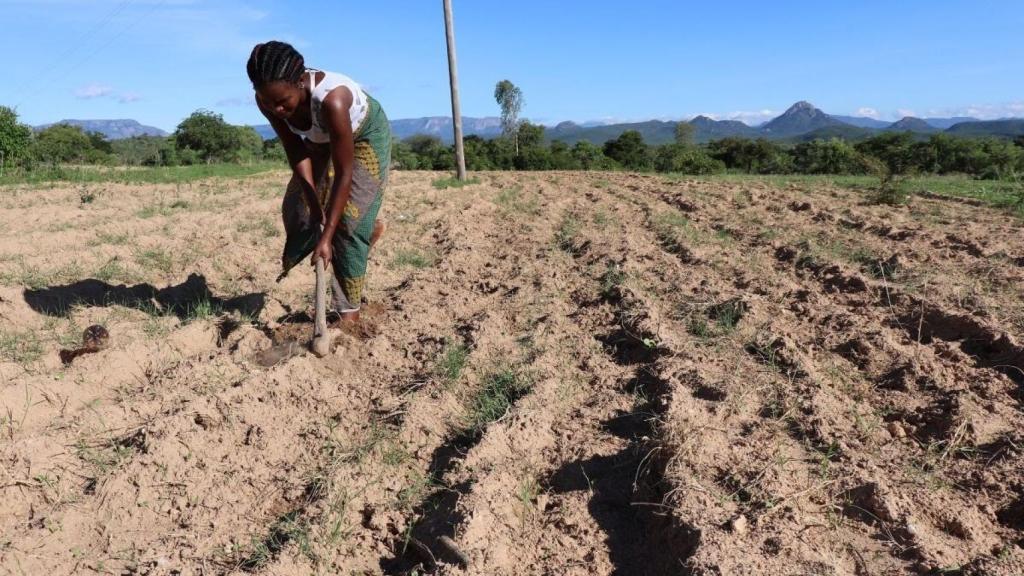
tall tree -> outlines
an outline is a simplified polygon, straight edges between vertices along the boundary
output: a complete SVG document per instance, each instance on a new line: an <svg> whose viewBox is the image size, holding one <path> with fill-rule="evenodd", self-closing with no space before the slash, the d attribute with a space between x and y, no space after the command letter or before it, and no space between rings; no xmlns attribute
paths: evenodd
<svg viewBox="0 0 1024 576"><path fill-rule="evenodd" d="M44 129L36 135L34 143L34 151L38 160L51 164L87 161L89 153L93 150L92 143L89 136L83 131L81 127L64 124L55 124Z"/></svg>
<svg viewBox="0 0 1024 576"><path fill-rule="evenodd" d="M522 91L510 81L506 79L497 83L494 94L495 98L501 109L501 121L504 135L513 139L515 143L515 152L518 157L519 151L518 135L519 123L518 117L523 105L523 98Z"/></svg>
<svg viewBox="0 0 1024 576"><path fill-rule="evenodd" d="M649 148L643 139L641 133L635 130L627 130L617 138L606 142L603 148L604 154L626 168L632 170L647 170L654 167Z"/></svg>
<svg viewBox="0 0 1024 576"><path fill-rule="evenodd" d="M13 109L0 105L0 160L0 174L2 174L3 164L25 155L29 148L31 136L31 129L27 126L19 123L17 114Z"/></svg>
<svg viewBox="0 0 1024 576"><path fill-rule="evenodd" d="M205 110L198 110L180 123L173 135L177 149L181 151L188 149L193 151L202 160L208 162L227 159L232 153L236 153L241 146L240 134L234 127L225 122L220 114Z"/></svg>
<svg viewBox="0 0 1024 576"><path fill-rule="evenodd" d="M675 127L675 143L681 145L688 145L693 143L695 130L694 126L688 122L684 121L679 121Z"/></svg>

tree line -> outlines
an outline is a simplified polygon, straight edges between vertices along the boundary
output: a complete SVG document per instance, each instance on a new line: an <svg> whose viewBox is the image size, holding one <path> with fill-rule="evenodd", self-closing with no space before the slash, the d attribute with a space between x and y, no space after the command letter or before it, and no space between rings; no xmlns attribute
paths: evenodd
<svg viewBox="0 0 1024 576"><path fill-rule="evenodd" d="M639 131L627 131L599 146L587 141L580 141L571 146L558 140L547 143L544 135L545 127L518 119L525 102L522 91L507 79L496 83L494 98L501 111L502 137L488 140L473 135L464 139L467 170L609 170L652 171L703 175L730 171L757 174L868 174L880 176L887 180L907 173L966 174L985 179L1015 178L1024 171L1024 136L1012 141L993 138L967 138L938 134L922 141L909 132L884 133L853 144L839 138L815 140L794 145L788 145L759 138L728 137L700 145L694 144L694 126L686 122L676 123L674 143L656 146L648 145ZM455 164L454 147L445 145L436 137L417 135L393 144L392 159L399 169L453 170Z"/></svg>
<svg viewBox="0 0 1024 576"><path fill-rule="evenodd" d="M252 127L231 125L224 121L221 115L205 110L196 111L178 125L174 133L168 136L142 136L113 140L109 140L102 133L85 131L81 127L67 124L54 124L36 132L26 125L19 123L16 111L0 105L0 152L8 169L30 170L53 165L76 164L144 166L172 166L214 163L244 163L263 160L286 160L283 149L277 140L265 142Z"/></svg>
<svg viewBox="0 0 1024 576"><path fill-rule="evenodd" d="M923 140L908 132L888 132L854 143L839 139L817 140L792 145L761 139L730 137L699 145L693 143L693 125L679 122L674 143L649 146L638 131L628 131L600 146L584 140L571 145L545 139L545 127L517 119L522 103L521 92L505 80L496 87L495 97L502 109L503 136L491 139L471 135L463 140L468 170L616 170L668 172L701 175L730 171L757 174L861 174L958 173L986 179L1002 179L1024 173L1024 136L1013 141L993 138L967 138L938 133ZM264 141L252 127L228 125L219 114L200 109L181 122L169 137L142 136L111 141L98 133L85 131L75 126L57 124L34 133L31 128L18 122L15 111L0 106L0 155L4 167L31 170L38 166L62 164L94 164L144 166L170 166L206 163L241 163L264 160L287 161L282 147L277 139ZM392 157L397 169L454 170L454 149L435 137L419 135L393 142Z"/></svg>
<svg viewBox="0 0 1024 576"><path fill-rule="evenodd" d="M700 145L692 143L692 126L680 122L675 143L649 146L638 131L627 131L601 146L585 141L569 145L559 141L545 142L544 127L523 122L518 129L518 154L515 140L504 136L488 140L473 135L465 139L466 164L469 170L617 170L664 172L700 175L730 172L757 174L826 174L849 175L889 173L965 174L984 179L1001 179L1024 173L1024 136L1013 141L994 138L969 138L938 134L921 141L912 133L900 132L885 133L854 143L840 139L816 140L790 145L761 138L728 137ZM398 169L452 170L454 166L453 147L444 145L439 138L419 135L394 143L392 157Z"/></svg>

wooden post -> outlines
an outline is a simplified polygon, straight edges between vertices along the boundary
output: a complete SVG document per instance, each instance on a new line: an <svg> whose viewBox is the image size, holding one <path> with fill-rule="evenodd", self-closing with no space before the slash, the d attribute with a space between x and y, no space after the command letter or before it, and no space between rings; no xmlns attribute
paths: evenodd
<svg viewBox="0 0 1024 576"><path fill-rule="evenodd" d="M466 180L466 173L463 140L461 112L458 89L456 54L453 19L451 5L451 0L443 0L450 79L455 146L455 150L457 165L457 179Z"/></svg>

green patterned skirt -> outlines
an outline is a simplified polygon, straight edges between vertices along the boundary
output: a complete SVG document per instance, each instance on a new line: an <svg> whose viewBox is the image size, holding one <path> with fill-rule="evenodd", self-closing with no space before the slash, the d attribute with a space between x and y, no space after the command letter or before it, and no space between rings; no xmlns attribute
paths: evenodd
<svg viewBox="0 0 1024 576"><path fill-rule="evenodd" d="M379 103L374 98L369 98L369 110L365 119L355 131L355 154L351 194L332 242L333 252L332 266L334 273L332 284L333 306L339 312L359 310L365 280L370 241L387 183L391 148L391 135L389 123ZM320 231L310 224L310 212L300 178L294 174L288 185L282 207L282 213L287 236L282 259L282 278L295 266L311 254L320 237ZM321 205L326 207L333 177L329 145L317 145L306 141L313 164L313 172Z"/></svg>

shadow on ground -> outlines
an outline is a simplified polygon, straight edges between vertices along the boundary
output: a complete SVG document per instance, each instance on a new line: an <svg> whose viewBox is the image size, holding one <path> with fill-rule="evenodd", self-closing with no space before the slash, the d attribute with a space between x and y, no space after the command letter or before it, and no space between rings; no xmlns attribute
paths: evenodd
<svg viewBox="0 0 1024 576"><path fill-rule="evenodd" d="M132 286L114 285L95 279L86 279L66 285L24 290L24 299L32 309L45 315L65 317L77 306L101 307L119 305L155 314L172 314L183 319L193 316L199 310L216 313L236 311L245 316L256 317L263 309L265 302L265 293L252 293L228 299L219 298L212 293L204 276L192 273L183 283L158 289L149 284L140 284Z"/></svg>
<svg viewBox="0 0 1024 576"><path fill-rule="evenodd" d="M560 494L579 491L590 492L591 496L587 506L590 514L605 533L611 562L616 566L612 574L618 576L653 576L686 574L685 561L695 551L700 539L699 531L692 527L679 525L666 510L662 510L659 479L651 477L647 455L632 444L614 455L592 457L567 463L550 476L547 483L551 493ZM637 414L623 414L614 422L606 422L606 429L629 435L643 426L637 424Z"/></svg>

